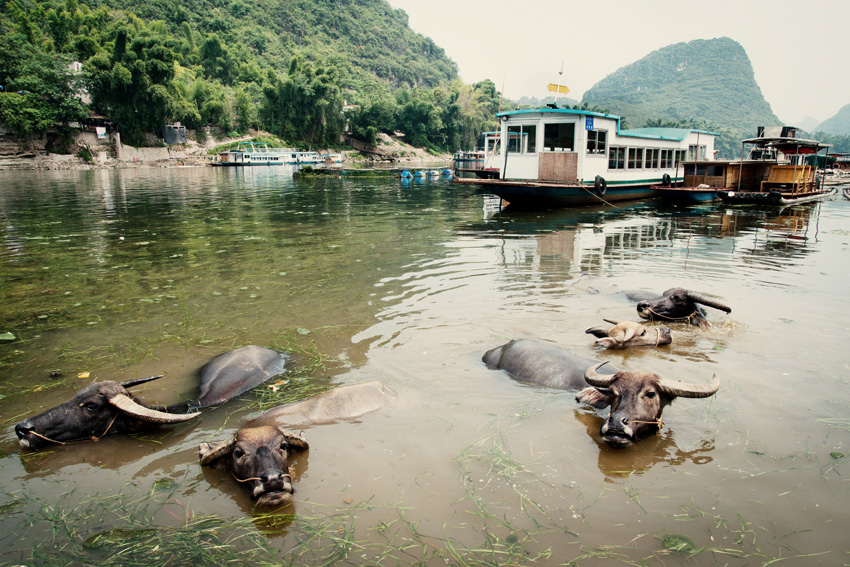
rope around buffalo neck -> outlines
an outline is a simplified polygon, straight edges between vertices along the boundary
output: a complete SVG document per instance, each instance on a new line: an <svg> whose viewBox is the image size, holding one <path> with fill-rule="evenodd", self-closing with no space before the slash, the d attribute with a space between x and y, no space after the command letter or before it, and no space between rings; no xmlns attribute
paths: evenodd
<svg viewBox="0 0 850 567"><path fill-rule="evenodd" d="M30 431L29 433L51 443L62 445L72 444L89 441L97 442L107 434L115 422L120 412L117 412L110 422L105 431L99 436L93 436L87 439L81 439L73 441L64 442L51 439L34 431Z"/></svg>
<svg viewBox="0 0 850 567"><path fill-rule="evenodd" d="M685 317L677 318L673 318L662 315L656 312L650 308L646 308L649 313L662 319L665 319L671 321L686 321L691 324L691 320L699 315L698 309L695 309L693 313Z"/></svg>

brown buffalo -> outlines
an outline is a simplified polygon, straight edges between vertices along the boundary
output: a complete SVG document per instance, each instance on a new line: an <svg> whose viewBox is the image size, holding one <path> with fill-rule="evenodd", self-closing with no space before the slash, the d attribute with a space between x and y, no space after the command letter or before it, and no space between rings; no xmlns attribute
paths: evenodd
<svg viewBox="0 0 850 567"><path fill-rule="evenodd" d="M276 507L291 504L293 495L292 478L289 465L289 458L295 453L309 448L303 434L297 434L276 426L262 426L239 430L236 435L214 447L202 442L199 449L201 465L230 470L234 478L244 486L259 506Z"/></svg>
<svg viewBox="0 0 850 567"><path fill-rule="evenodd" d="M618 322L606 319L605 321L615 326L608 328L600 326L590 328L584 331L597 337L596 345L609 349L622 349L634 347L647 347L664 345L672 343L672 337L670 329L666 327L647 327L639 323L631 321L624 321Z"/></svg>
<svg viewBox="0 0 850 567"><path fill-rule="evenodd" d="M576 394L577 401L599 409L611 406L611 411L600 432L608 445L617 448L626 447L660 429L663 409L677 397L700 398L710 396L718 390L719 381L715 379L708 385L692 384L664 379L653 373L618 371L606 375L598 370L606 364L576 356L554 345L530 339L518 339L488 351L482 359L490 367L504 370L514 378L522 382L571 391L590 384Z"/></svg>
<svg viewBox="0 0 850 567"><path fill-rule="evenodd" d="M610 407L609 415L601 427L601 435L608 445L617 448L625 448L648 435L658 432L662 425L662 412L676 397L701 398L713 395L719 388L719 381L715 376L710 384L693 384L665 379L653 373L620 371L612 375L596 372L606 362L592 365L585 373L585 380L590 386L580 391L576 396L577 401L599 409Z"/></svg>

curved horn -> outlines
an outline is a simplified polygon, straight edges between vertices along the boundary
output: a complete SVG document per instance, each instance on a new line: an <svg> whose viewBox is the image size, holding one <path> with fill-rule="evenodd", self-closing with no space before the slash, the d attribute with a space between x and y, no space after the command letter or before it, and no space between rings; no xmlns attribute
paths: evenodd
<svg viewBox="0 0 850 567"><path fill-rule="evenodd" d="M720 380L714 374L711 383L705 384L694 384L677 381L668 380L662 378L658 384L659 389L668 395L689 398L702 398L710 396L717 392L720 385Z"/></svg>
<svg viewBox="0 0 850 567"><path fill-rule="evenodd" d="M615 375L605 375L597 373L597 370L609 361L605 361L597 364L587 369L585 373L585 379L587 383L595 387L607 388L613 380Z"/></svg>
<svg viewBox="0 0 850 567"><path fill-rule="evenodd" d="M707 298L699 294L689 291L686 296L694 302L701 304L729 313L731 312L731 308L715 300Z"/></svg>
<svg viewBox="0 0 850 567"><path fill-rule="evenodd" d="M227 455L232 452L236 442L236 436L232 435L227 439L214 448L210 449L208 444L202 443L200 447L200 462L202 466L207 466L209 465L218 459Z"/></svg>
<svg viewBox="0 0 850 567"><path fill-rule="evenodd" d="M109 399L109 403L126 413L147 422L158 423L176 423L197 417L201 413L173 414L152 409L141 405L125 394L118 394Z"/></svg>
<svg viewBox="0 0 850 567"><path fill-rule="evenodd" d="M155 380L163 377L163 375L154 376L143 378L128 380L120 383L121 386L125 388L129 388L140 384Z"/></svg>

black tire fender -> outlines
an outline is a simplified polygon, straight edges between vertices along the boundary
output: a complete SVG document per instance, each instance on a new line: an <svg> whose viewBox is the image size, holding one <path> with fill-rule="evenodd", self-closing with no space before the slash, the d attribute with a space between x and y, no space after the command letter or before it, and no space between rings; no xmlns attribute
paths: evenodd
<svg viewBox="0 0 850 567"><path fill-rule="evenodd" d="M670 187L671 185L671 178L669 174L665 173L662 177L662 185L666 187Z"/></svg>
<svg viewBox="0 0 850 567"><path fill-rule="evenodd" d="M596 190L597 195L602 196L606 195L607 189L607 183L604 178L600 176L596 176L594 186L595 192Z"/></svg>

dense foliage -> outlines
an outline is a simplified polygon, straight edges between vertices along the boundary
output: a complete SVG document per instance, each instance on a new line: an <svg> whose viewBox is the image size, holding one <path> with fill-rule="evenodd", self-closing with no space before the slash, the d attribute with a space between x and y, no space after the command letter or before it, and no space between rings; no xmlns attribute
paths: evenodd
<svg viewBox="0 0 850 567"><path fill-rule="evenodd" d="M432 41L409 30L406 13L391 8L385 0L260 0L249 3L242 0L158 0L143 2L132 0L8 0L0 11L0 83L6 90L0 97L0 119L21 134L40 133L55 124L79 121L88 113L77 96L84 91L91 97L91 110L116 122L125 142L141 145L146 133L160 134L163 125L178 120L190 128L215 125L230 133L244 133L250 128L262 128L294 144L323 147L338 144L349 117L355 135L367 140L382 132L403 132L411 142L443 151L475 146L480 130L495 125L492 101L499 97L490 81L472 87L457 80L456 66ZM80 75L67 70L71 60L84 63ZM342 111L346 101L359 110L346 117Z"/></svg>
<svg viewBox="0 0 850 567"><path fill-rule="evenodd" d="M736 157L739 152L739 140L756 135L757 126L772 126L781 124L765 100L755 80L751 63L742 46L729 38L710 39L672 45L658 50L635 62L616 71L598 83L584 94L583 102L605 106L615 113L624 117L628 127L641 127L651 120L674 121L687 121L698 120L712 130L722 134L719 144L722 157ZM733 148L738 148L738 152L729 152Z"/></svg>

